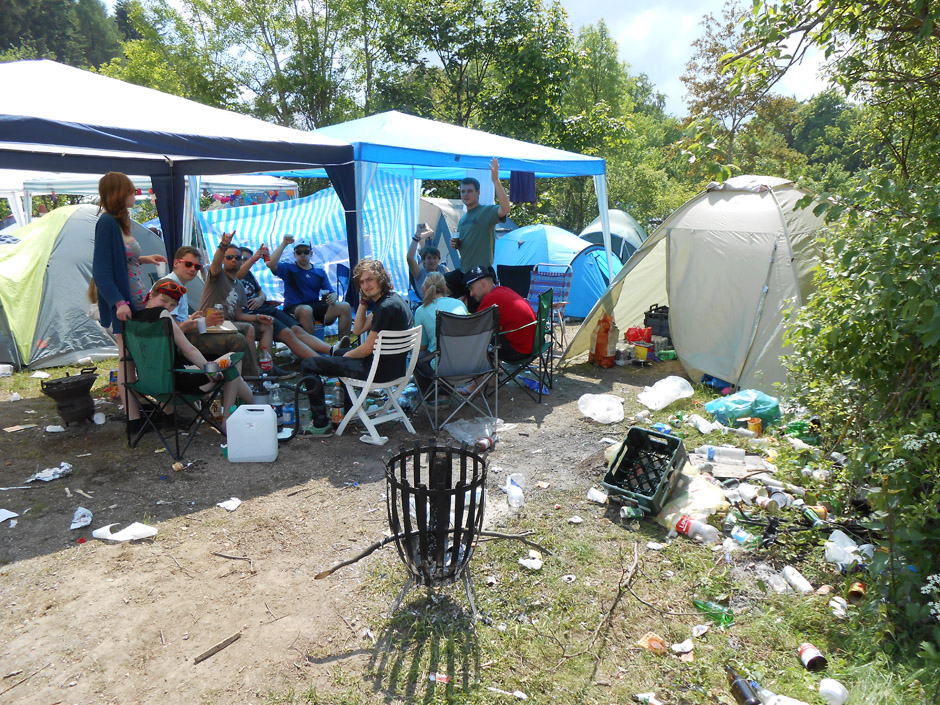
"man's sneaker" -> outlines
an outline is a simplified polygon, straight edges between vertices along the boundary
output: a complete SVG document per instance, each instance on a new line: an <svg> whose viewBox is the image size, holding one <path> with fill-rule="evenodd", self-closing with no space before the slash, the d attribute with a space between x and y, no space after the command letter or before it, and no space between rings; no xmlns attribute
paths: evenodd
<svg viewBox="0 0 940 705"><path fill-rule="evenodd" d="M347 335L343 335L337 343L333 344L330 349L330 356L335 355L335 352L340 349L349 348L350 344L350 337Z"/></svg>
<svg viewBox="0 0 940 705"><path fill-rule="evenodd" d="M271 369L269 375L270 376L277 379L287 379L298 376L298 373L285 370L275 365Z"/></svg>
<svg viewBox="0 0 940 705"><path fill-rule="evenodd" d="M332 424L328 423L322 427L318 427L312 424L312 423L304 427L302 431L304 435L310 435L322 438L326 438L332 436L333 434Z"/></svg>

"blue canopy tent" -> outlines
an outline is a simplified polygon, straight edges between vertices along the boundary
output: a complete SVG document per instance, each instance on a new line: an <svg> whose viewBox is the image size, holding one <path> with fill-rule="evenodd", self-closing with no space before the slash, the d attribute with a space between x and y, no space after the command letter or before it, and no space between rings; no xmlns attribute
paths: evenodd
<svg viewBox="0 0 940 705"><path fill-rule="evenodd" d="M552 225L535 224L514 230L498 240L496 244L494 262L502 282L526 296L532 266L539 264L548 264L560 267L570 265L572 269L571 286L565 311L565 317L585 317L609 285L607 258L602 246L594 245L563 229ZM616 274L622 267L621 261L613 254L610 269Z"/></svg>
<svg viewBox="0 0 940 705"><path fill-rule="evenodd" d="M398 228L386 241L382 249L373 249L371 255L399 269L404 267L407 248L418 217L421 181L427 179L460 179L471 175L481 182L481 202L492 202L492 186L489 174L490 159L499 158L501 178L509 178L511 171L530 172L539 177L592 176L602 219L607 217L607 188L605 159L573 153L393 111L317 129L313 134L351 143L354 149L356 174L356 212L358 216L358 251L366 254L369 234L363 221L364 203L380 171L411 182L410 197L395 218ZM310 172L286 171L273 172L285 176L310 176ZM607 234L606 247L609 252L609 224L602 229Z"/></svg>
<svg viewBox="0 0 940 705"><path fill-rule="evenodd" d="M0 85L8 99L0 110L0 167L8 168L100 174L112 170L151 176L169 257L181 243L184 226L184 179L190 175L243 173L324 168L344 206L350 261L357 261L355 174L352 145L329 137L283 127L46 60L0 63Z"/></svg>

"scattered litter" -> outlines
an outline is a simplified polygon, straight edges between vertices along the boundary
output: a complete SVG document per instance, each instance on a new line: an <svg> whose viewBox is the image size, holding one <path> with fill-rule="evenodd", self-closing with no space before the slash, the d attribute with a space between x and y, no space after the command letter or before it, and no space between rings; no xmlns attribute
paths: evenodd
<svg viewBox="0 0 940 705"><path fill-rule="evenodd" d="M450 683L451 677L443 673L430 673L429 680L433 682L444 683Z"/></svg>
<svg viewBox="0 0 940 705"><path fill-rule="evenodd" d="M72 494L69 487L64 487L64 491L65 491L67 497L70 498L72 497Z"/></svg>
<svg viewBox="0 0 940 705"><path fill-rule="evenodd" d="M584 415L600 423L606 424L617 423L624 419L623 405L625 400L621 397L609 394L583 394L578 401L578 409Z"/></svg>
<svg viewBox="0 0 940 705"><path fill-rule="evenodd" d="M839 619L843 619L847 617L848 602L840 596L835 596L830 599L828 604L831 609L833 616Z"/></svg>
<svg viewBox="0 0 940 705"><path fill-rule="evenodd" d="M231 512L236 510L241 503L241 500L235 497L233 497L228 500L221 502L216 505L217 506Z"/></svg>
<svg viewBox="0 0 940 705"><path fill-rule="evenodd" d="M82 454L78 454L74 457L78 458L89 457L93 454L89 453L83 453Z"/></svg>
<svg viewBox="0 0 940 705"><path fill-rule="evenodd" d="M97 425L102 425L106 422L106 418L105 414L101 412L96 412L92 418L93 422Z"/></svg>
<svg viewBox="0 0 940 705"><path fill-rule="evenodd" d="M29 377L40 379L47 379L51 376L49 373L42 371L36 371Z"/></svg>
<svg viewBox="0 0 940 705"><path fill-rule="evenodd" d="M619 443L620 443L620 441L613 439L609 437L605 437L599 440L599 442L604 444L611 445L615 445Z"/></svg>
<svg viewBox="0 0 940 705"><path fill-rule="evenodd" d="M488 691L503 695L514 697L519 700L523 700L524 701L528 699L528 697L524 692L517 690L511 692L490 686L488 686L487 689Z"/></svg>
<svg viewBox="0 0 940 705"><path fill-rule="evenodd" d="M847 701L849 697L849 693L845 686L835 679L825 678L821 680L819 687L819 696L830 705L844 705Z"/></svg>
<svg viewBox="0 0 940 705"><path fill-rule="evenodd" d="M608 495L602 491L594 487L590 487L588 491L586 496L588 500L595 502L599 504L606 504L608 499Z"/></svg>
<svg viewBox="0 0 940 705"><path fill-rule="evenodd" d="M691 638L685 640L682 642L672 644L671 647L672 651L678 654L684 654L690 652L694 650L694 644Z"/></svg>
<svg viewBox="0 0 940 705"><path fill-rule="evenodd" d="M111 532L111 527L119 524L110 524L93 531L92 536L98 539L121 542L147 538L154 536L159 532L156 528L137 522L135 522L115 533Z"/></svg>
<svg viewBox="0 0 940 705"><path fill-rule="evenodd" d="M646 546L649 550L658 551L662 550L666 547L662 544L657 542L648 542Z"/></svg>
<svg viewBox="0 0 940 705"><path fill-rule="evenodd" d="M553 509L556 510L558 510L562 508L562 505L557 503L553 505Z"/></svg>
<svg viewBox="0 0 940 705"><path fill-rule="evenodd" d="M531 451L531 454L539 454L543 452L543 449L539 448L541 449L536 449Z"/></svg>
<svg viewBox="0 0 940 705"><path fill-rule="evenodd" d="M48 482L54 480L70 475L72 472L72 465L64 461L57 467L47 468L34 474L24 481L26 484L36 481Z"/></svg>
<svg viewBox="0 0 940 705"><path fill-rule="evenodd" d="M35 487L29 486L15 486L11 487L0 487L0 491L18 490L25 489L35 489Z"/></svg>
<svg viewBox="0 0 940 705"><path fill-rule="evenodd" d="M10 397L9 401L12 402L22 400L22 396L18 393L17 392L13 392Z"/></svg>
<svg viewBox="0 0 940 705"><path fill-rule="evenodd" d="M547 489L550 487L550 483L545 481L541 481L537 483L537 487L541 489Z"/></svg>
<svg viewBox="0 0 940 705"><path fill-rule="evenodd" d="M576 515L572 515L574 516L569 517L567 521L571 524L579 524L583 523L583 520L580 516Z"/></svg>
<svg viewBox="0 0 940 705"><path fill-rule="evenodd" d="M637 643L638 646L645 648L655 654L662 655L667 652L667 648L663 638L651 631L645 634Z"/></svg>
<svg viewBox="0 0 940 705"><path fill-rule="evenodd" d="M161 453L166 452L166 448L159 448L154 451L154 453Z"/></svg>
<svg viewBox="0 0 940 705"><path fill-rule="evenodd" d="M37 424L20 424L15 426L5 427L3 431L10 433L22 431L37 427Z"/></svg>
<svg viewBox="0 0 940 705"><path fill-rule="evenodd" d="M690 383L686 380L677 376L670 376L656 382L652 387L645 387L643 392L637 395L638 401L650 409L655 411L663 409L679 399L693 396L694 391Z"/></svg>
<svg viewBox="0 0 940 705"><path fill-rule="evenodd" d="M44 428L47 433L60 433L65 431L65 428L59 425L49 425Z"/></svg>
<svg viewBox="0 0 940 705"><path fill-rule="evenodd" d="M87 526L92 522L92 511L80 506L76 509L70 526L70 530L73 530Z"/></svg>
<svg viewBox="0 0 940 705"><path fill-rule="evenodd" d="M80 489L76 489L75 492L87 498L92 499L93 499L92 495L89 494Z"/></svg>
<svg viewBox="0 0 940 705"><path fill-rule="evenodd" d="M535 571L539 571L543 564L540 553L534 549L530 549L528 553L528 557L519 559L519 564L525 568Z"/></svg>
<svg viewBox="0 0 940 705"><path fill-rule="evenodd" d="M704 624L700 624L694 626L692 630L692 635L696 638L700 637L710 630L710 625Z"/></svg>
<svg viewBox="0 0 940 705"><path fill-rule="evenodd" d="M562 581L568 584L572 583L576 580L576 576L573 574L566 574L561 577Z"/></svg>
<svg viewBox="0 0 940 705"><path fill-rule="evenodd" d="M649 692L647 693L639 693L634 695L633 698L636 702L642 703L646 705L663 705L662 701L657 698L655 692Z"/></svg>
<svg viewBox="0 0 940 705"><path fill-rule="evenodd" d="M19 514L6 509L0 508L0 522L15 518L19 516Z"/></svg>
<svg viewBox="0 0 940 705"><path fill-rule="evenodd" d="M11 519L9 524L9 528L14 528L18 525L18 520L16 519Z"/></svg>
<svg viewBox="0 0 940 705"><path fill-rule="evenodd" d="M486 577L486 585L489 587L495 587L498 583L498 579L495 575L491 575Z"/></svg>

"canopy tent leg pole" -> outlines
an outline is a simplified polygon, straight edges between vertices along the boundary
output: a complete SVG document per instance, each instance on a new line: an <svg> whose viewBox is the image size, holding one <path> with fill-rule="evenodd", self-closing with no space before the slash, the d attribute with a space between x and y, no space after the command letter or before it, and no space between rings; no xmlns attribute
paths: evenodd
<svg viewBox="0 0 940 705"><path fill-rule="evenodd" d="M613 282L611 243L610 224L608 205L608 187L606 174L592 176L597 199L602 228L604 245L607 262L608 285Z"/></svg>

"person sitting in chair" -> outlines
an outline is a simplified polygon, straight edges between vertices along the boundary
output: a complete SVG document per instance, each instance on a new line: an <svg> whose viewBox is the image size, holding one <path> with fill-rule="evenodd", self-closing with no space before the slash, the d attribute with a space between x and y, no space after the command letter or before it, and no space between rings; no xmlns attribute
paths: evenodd
<svg viewBox="0 0 940 705"><path fill-rule="evenodd" d="M465 274L469 295L479 302L478 310L482 311L491 306L498 306L500 330L499 339L499 359L509 362L525 359L532 354L535 335L535 314L527 301L510 288L496 285L491 270L476 266Z"/></svg>
<svg viewBox="0 0 940 705"><path fill-rule="evenodd" d="M175 350L174 368L183 368L188 361L202 369L207 363L206 358L187 338L172 315L180 300L187 292L187 288L167 278L156 281L145 300L144 308L133 313L132 319L138 321L152 322L165 318L171 321ZM240 375L241 362L235 366L239 371L239 376L223 383L223 430L232 407L238 398L249 404L253 401L253 392ZM204 374L174 373L174 381L177 391L186 394L201 394L211 388L212 383L222 378L221 371L211 378Z"/></svg>
<svg viewBox="0 0 940 705"><path fill-rule="evenodd" d="M437 343L436 327L438 310L461 315L468 315L467 307L460 300L447 296L447 288L443 273L431 272L426 277L423 290L424 302L415 312L414 317L415 325L422 325L421 355L417 364L415 377L423 396L428 390L435 365L435 354Z"/></svg>
<svg viewBox="0 0 940 705"><path fill-rule="evenodd" d="M292 235L285 235L282 241L271 254L267 266L278 277L284 281L284 311L297 319L306 331L312 335L315 331L316 320L328 326L336 320L341 338L349 335L352 323L352 315L350 305L343 301L338 301L328 276L324 270L311 264L310 259L312 252L310 244L304 241L298 241L294 246L295 263L280 262L284 249L295 241ZM321 298L321 291L328 292Z"/></svg>
<svg viewBox="0 0 940 705"><path fill-rule="evenodd" d="M401 331L408 330L412 324L412 314L407 302L391 288L391 280L382 263L376 260L361 260L352 272L352 284L360 289L360 300L355 319L354 334L361 337L368 332L368 337L357 348L336 350L331 357L318 357L304 360L301 366L309 397L312 425L304 430L324 438L333 434L326 407L322 376L334 376L367 379L373 362L373 353L378 335L382 330ZM408 354L382 356L375 377L376 382L393 380L405 373ZM351 406L348 397L346 401L347 411Z"/></svg>

